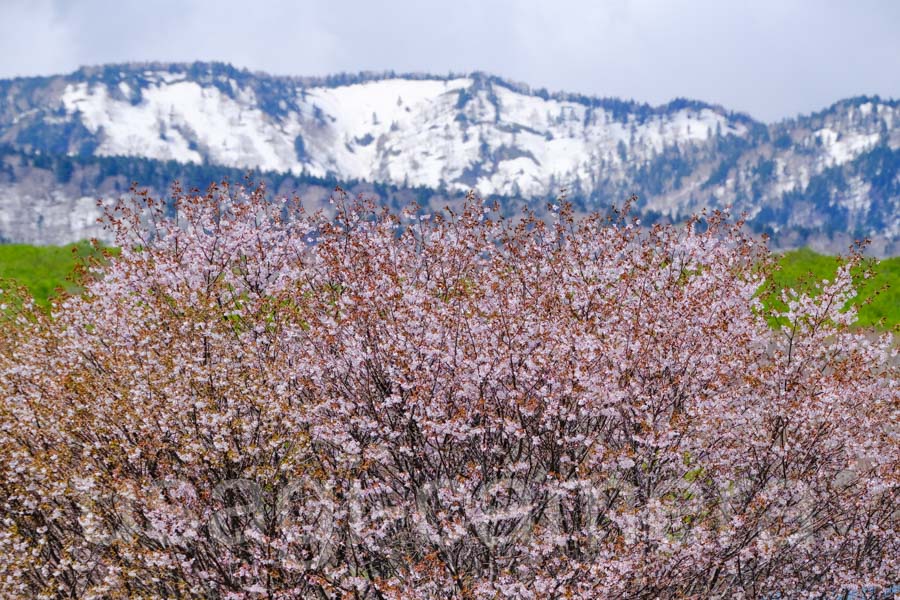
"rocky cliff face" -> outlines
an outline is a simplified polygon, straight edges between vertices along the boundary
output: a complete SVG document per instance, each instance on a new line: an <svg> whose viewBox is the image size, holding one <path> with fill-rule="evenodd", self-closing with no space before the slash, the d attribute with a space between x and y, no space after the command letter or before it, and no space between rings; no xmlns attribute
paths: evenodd
<svg viewBox="0 0 900 600"><path fill-rule="evenodd" d="M0 141L16 151L47 156L96 157L132 157L243 169L250 168L302 177L371 182L406 188L442 189L451 195L473 189L485 196L518 198L538 204L566 189L579 208L586 210L607 206L635 192L642 198L639 207L648 219L679 219L701 208L730 206L748 213L755 228L780 236L874 236L890 247L900 235L900 102L865 97L842 101L819 113L770 125L700 102L679 100L657 107L619 100L548 93L479 73L450 77L378 75L341 76L319 79L277 77L240 71L226 65L198 63L190 65L114 65L82 70L67 76L0 81ZM33 213L60 223L60 237L65 227L53 211L81 215L80 198L96 195L89 185L76 198L49 191L24 195L10 186L21 181L7 175L3 198L19 196L26 209L13 209L14 199L0 206L5 214Z"/></svg>

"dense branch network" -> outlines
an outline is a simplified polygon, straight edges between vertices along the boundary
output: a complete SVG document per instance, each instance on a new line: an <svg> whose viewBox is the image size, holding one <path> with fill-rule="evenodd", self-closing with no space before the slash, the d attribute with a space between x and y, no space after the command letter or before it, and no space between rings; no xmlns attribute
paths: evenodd
<svg viewBox="0 0 900 600"><path fill-rule="evenodd" d="M171 204L140 196L109 214L122 253L84 269L84 293L58 300L50 317L5 290L0 327L0 589L3 597L390 598L761 598L830 597L847 592L873 596L898 580L898 508L897 355L891 339L854 331L850 263L815 296L785 293L785 312L764 308L756 294L773 266L763 247L717 214L683 227L642 227L616 215L576 219L563 203L549 223L527 217L509 222L471 196L458 212L391 214L337 193L334 214L307 214L296 201L268 201L264 191L221 184L202 195L176 191Z"/></svg>

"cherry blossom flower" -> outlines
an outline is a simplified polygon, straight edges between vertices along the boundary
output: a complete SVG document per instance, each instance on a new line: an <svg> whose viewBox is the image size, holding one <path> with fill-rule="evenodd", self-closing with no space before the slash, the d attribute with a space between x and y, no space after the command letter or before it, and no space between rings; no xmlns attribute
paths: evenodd
<svg viewBox="0 0 900 600"><path fill-rule="evenodd" d="M48 316L7 288L0 318L0 591L2 597L157 598L775 598L873 596L899 580L897 350L892 340L853 329L854 312L843 308L854 293L849 266L812 296L787 291L780 315L762 306L756 293L774 266L764 247L718 213L707 217L703 227L636 226L620 215L577 218L562 200L551 224L526 216L509 222L471 196L462 208L412 220L416 207L399 216L336 193L332 215L306 213L296 200L269 201L264 191L221 184L200 195L176 191L168 204L142 195L108 213L122 254L85 267L83 293L58 300Z"/></svg>

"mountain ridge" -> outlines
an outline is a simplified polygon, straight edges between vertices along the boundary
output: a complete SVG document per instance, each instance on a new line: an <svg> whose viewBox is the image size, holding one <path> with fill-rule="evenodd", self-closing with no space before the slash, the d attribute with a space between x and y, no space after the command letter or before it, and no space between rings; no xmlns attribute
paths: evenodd
<svg viewBox="0 0 900 600"><path fill-rule="evenodd" d="M537 89L483 72L440 75L369 72L311 77L268 75L219 62L118 64L84 67L70 74L0 80L0 142L29 153L76 156L122 156L263 170L330 179L363 181L407 188L430 188L446 196L474 189L487 198L521 199L537 206L566 188L579 210L590 211L638 193L642 200L639 209L649 219L677 220L702 209L730 206L748 214L755 229L782 238L788 246L811 235L833 237L840 245L849 237L875 237L888 253L896 246L900 224L900 100L861 95L839 100L819 111L767 124L719 105L679 97L659 106L635 101Z"/></svg>
<svg viewBox="0 0 900 600"><path fill-rule="evenodd" d="M337 82L350 80L360 83L382 81L388 79L433 80L444 81L468 77L478 77L496 82L512 90L538 97L544 97L581 103L586 105L607 102L660 111L674 110L685 104L697 105L765 125L775 125L803 118L820 116L846 103L876 102L900 108L900 98L884 97L878 94L861 94L840 98L812 112L800 113L774 120L757 119L748 112L729 108L722 104L684 96L675 96L666 102L656 104L638 99L556 90L536 86L482 70L449 72L445 75L423 71L372 70L343 71L322 75L305 75L279 74L235 66L231 63L220 61L169 62L163 61L135 61L84 65L73 71L39 75L19 76L0 78L0 83L30 80L47 80L74 76L95 77L100 74L116 71L141 69L187 71L198 68L204 68L263 79L292 81L303 87L337 87L345 84Z"/></svg>
<svg viewBox="0 0 900 600"><path fill-rule="evenodd" d="M577 102L587 105L601 103L620 104L645 109L664 111L683 103L695 104L744 117L761 123L746 112L729 110L723 105L686 97L677 96L665 103L655 104L630 98L586 94L561 90L552 91L545 87L537 87L486 71L453 72L443 75L421 71L398 72L393 70L373 71L349 71L310 76L270 73L265 71L236 67L230 63L215 61L196 61L191 63L148 61L141 62L109 63L83 66L69 73L55 73L50 75L22 76L0 79L0 83L34 79L41 80L70 76L93 77L115 71L142 69L172 72L185 72L199 68L204 68L222 73L263 79L291 81L302 87L336 87L347 84L338 82L353 81L357 83L365 83L394 79L447 81L467 77L479 78L500 84L514 91L538 97Z"/></svg>

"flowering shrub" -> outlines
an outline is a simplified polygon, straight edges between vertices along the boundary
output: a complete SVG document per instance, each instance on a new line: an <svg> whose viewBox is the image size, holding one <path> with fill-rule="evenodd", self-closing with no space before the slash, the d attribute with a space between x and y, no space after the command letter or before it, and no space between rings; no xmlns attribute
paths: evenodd
<svg viewBox="0 0 900 600"><path fill-rule="evenodd" d="M763 248L715 214L701 227L641 229L621 218L574 218L565 205L549 225L530 218L508 223L470 197L459 213L393 215L337 195L336 217L305 213L295 202L267 202L263 192L220 185L201 196L178 192L171 207L146 197L109 215L122 251L97 277L85 277L85 293L58 301L50 317L6 291L0 331L0 588L4 597L441 598L528 598L823 597L851 591L870 596L899 579L897 357L889 336L878 339L848 329L855 313L840 310L854 294L848 265L814 297L785 295L787 311L773 319L754 297L771 264Z"/></svg>

